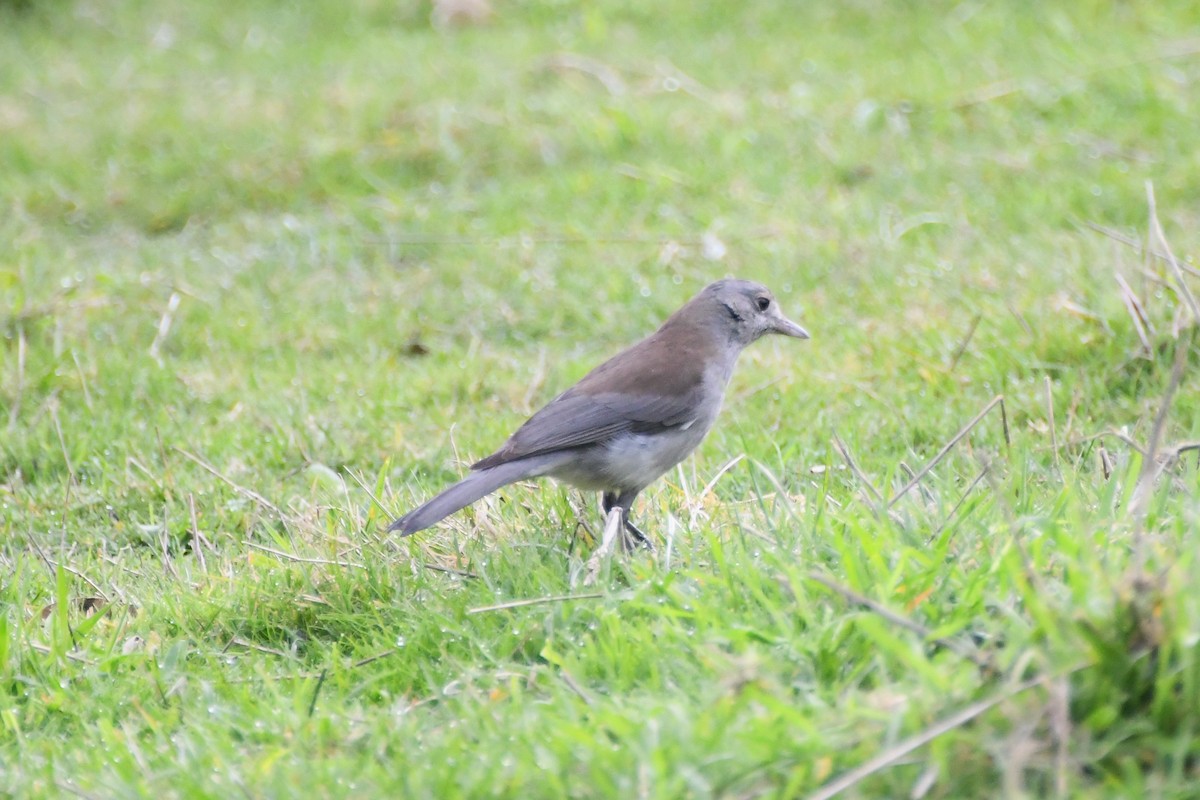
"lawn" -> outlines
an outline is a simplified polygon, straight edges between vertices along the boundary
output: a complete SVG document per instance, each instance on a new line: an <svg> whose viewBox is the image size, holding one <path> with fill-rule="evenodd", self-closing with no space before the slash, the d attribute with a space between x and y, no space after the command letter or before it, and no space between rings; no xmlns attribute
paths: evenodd
<svg viewBox="0 0 1200 800"><path fill-rule="evenodd" d="M1200 770L1200 344L1200 7L1189 1L770 3L499 2L481 23L442 24L424 2L0 0L0 796L47 797L1195 797ZM744 352L719 421L698 452L643 493L633 513L658 550L612 556L592 586L583 581L602 525L595 498L547 482L513 485L421 534L398 540L383 529L492 451L532 412L605 358L648 333L706 283L727 274L763 281L812 340L765 339Z"/></svg>

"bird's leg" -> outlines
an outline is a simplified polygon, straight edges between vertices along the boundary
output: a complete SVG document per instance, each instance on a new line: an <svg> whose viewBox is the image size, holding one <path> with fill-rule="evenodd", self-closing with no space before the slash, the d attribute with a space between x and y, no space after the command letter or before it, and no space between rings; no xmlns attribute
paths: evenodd
<svg viewBox="0 0 1200 800"><path fill-rule="evenodd" d="M620 509L622 522L625 534L622 538L623 547L627 551L632 551L636 545L654 551L654 546L650 539L631 522L630 517L632 505L638 493L637 491L628 491L619 493L607 492L603 494L602 507L606 516L615 507Z"/></svg>
<svg viewBox="0 0 1200 800"><path fill-rule="evenodd" d="M603 515L602 522L606 524L612 510L617 504L618 498L618 494L614 492L604 492L602 495L602 507ZM625 513L622 509L622 524L625 519Z"/></svg>
<svg viewBox="0 0 1200 800"><path fill-rule="evenodd" d="M617 505L617 492L605 492L600 499L600 509L604 512L604 516L601 520L607 529L608 521L608 517L612 516L612 511ZM625 512L623 508L620 512L620 521L623 525L625 521ZM624 533L621 541L625 540Z"/></svg>

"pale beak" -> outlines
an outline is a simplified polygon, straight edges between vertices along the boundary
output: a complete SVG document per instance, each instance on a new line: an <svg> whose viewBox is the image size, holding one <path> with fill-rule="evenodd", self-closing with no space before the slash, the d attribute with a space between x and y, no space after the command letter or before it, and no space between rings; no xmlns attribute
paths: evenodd
<svg viewBox="0 0 1200 800"><path fill-rule="evenodd" d="M809 339L810 335L805 329L796 323L784 317L780 316L773 320L773 332L800 339Z"/></svg>

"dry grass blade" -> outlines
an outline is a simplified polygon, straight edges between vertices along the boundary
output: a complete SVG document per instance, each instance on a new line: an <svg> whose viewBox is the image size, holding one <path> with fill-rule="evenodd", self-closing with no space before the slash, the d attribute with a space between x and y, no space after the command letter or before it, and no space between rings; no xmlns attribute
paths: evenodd
<svg viewBox="0 0 1200 800"><path fill-rule="evenodd" d="M1151 341L1154 335L1154 328L1147 315L1144 305L1120 273L1116 273L1115 278L1121 290L1121 298L1133 322L1135 329L1140 340L1145 354L1154 353Z"/></svg>
<svg viewBox="0 0 1200 800"><path fill-rule="evenodd" d="M1174 464L1186 452L1200 450L1200 440L1191 440L1177 443L1163 449L1163 452L1159 459L1165 468L1170 465Z"/></svg>
<svg viewBox="0 0 1200 800"><path fill-rule="evenodd" d="M1051 444L1055 470L1058 474L1061 482L1062 476L1059 449L1053 400L1053 388L1051 379L1048 375L1044 377L1045 398L1047 413L1047 421L1051 438Z"/></svg>
<svg viewBox="0 0 1200 800"><path fill-rule="evenodd" d="M1004 79L969 91L965 96L951 104L950 109L959 110L982 104L1014 94L1022 90L1019 83L1013 79Z"/></svg>
<svg viewBox="0 0 1200 800"><path fill-rule="evenodd" d="M391 648L371 656L366 657L355 662L350 666L353 668L359 668L370 664L374 662L388 657L398 652L398 648Z"/></svg>
<svg viewBox="0 0 1200 800"><path fill-rule="evenodd" d="M360 473L347 467L344 472L349 475L354 481L367 495L378 509L384 513L386 518L389 514L387 508L375 493L373 488L368 484ZM386 472L390 467L390 461L383 468ZM348 496L348 491L346 491L344 479L342 480L344 491Z"/></svg>
<svg viewBox="0 0 1200 800"><path fill-rule="evenodd" d="M65 487L69 496L70 491L70 487L76 483L76 473L66 443L58 413L58 406L57 399L49 405L50 415L53 423L64 461L70 478L70 483Z"/></svg>
<svg viewBox="0 0 1200 800"><path fill-rule="evenodd" d="M1192 315L1193 323L1200 323L1200 305L1188 286L1184 275L1179 263L1169 245L1157 214L1155 195L1152 182L1147 181L1146 186L1151 235L1160 243L1176 280L1178 293L1190 310Z"/></svg>
<svg viewBox="0 0 1200 800"><path fill-rule="evenodd" d="M113 298L105 297L98 297L85 299L73 302L61 302L62 296L60 292L51 302L43 305L28 307L18 312L0 316L0 329L16 328L27 322L32 322L47 318L57 319L62 317L81 316L83 312L95 309L105 308L121 304Z"/></svg>
<svg viewBox="0 0 1200 800"><path fill-rule="evenodd" d="M240 485L221 473L215 468L197 456L175 445L172 449L184 456L227 484L237 491L278 515L282 519L284 514L277 506L256 492Z"/></svg>
<svg viewBox="0 0 1200 800"><path fill-rule="evenodd" d="M295 654L256 643L240 637L234 636L225 648L225 652L236 646L259 652L284 658L294 658Z"/></svg>
<svg viewBox="0 0 1200 800"><path fill-rule="evenodd" d="M1079 445L1110 437L1120 441L1131 449L1144 457L1145 451L1142 446L1121 430L1110 429L1096 434L1081 437L1072 441L1072 445Z"/></svg>
<svg viewBox="0 0 1200 800"><path fill-rule="evenodd" d="M1009 439L1003 395L997 395L973 418L948 441L937 454L918 471L915 476L888 501L886 505L889 509L919 483L953 448L960 441L994 408L999 404L1004 422L1005 441L1007 445Z"/></svg>
<svg viewBox="0 0 1200 800"><path fill-rule="evenodd" d="M564 52L547 57L543 63L544 68L557 72L573 71L590 76L600 83L612 96L619 96L626 94L627 90L626 84L616 69L596 59L574 53Z"/></svg>
<svg viewBox="0 0 1200 800"><path fill-rule="evenodd" d="M1166 253L1150 246L1144 247L1139 239L1124 234L1112 228L1091 221L1087 221L1081 224L1087 228L1134 250L1160 260L1166 261L1168 257ZM1177 263L1179 267L1184 273L1200 276L1200 270L1183 263ZM1147 276L1154 278L1159 283L1163 282L1155 276Z"/></svg>
<svg viewBox="0 0 1200 800"><path fill-rule="evenodd" d="M833 442L840 455L857 478L866 488L870 496L866 499L876 517L883 514L884 499L882 495L861 470L850 452L848 447L837 433L833 433Z"/></svg>
<svg viewBox="0 0 1200 800"><path fill-rule="evenodd" d="M188 504L193 544L192 549L197 556L202 572L207 573L208 570L205 552L206 547L211 548L211 545L200 531L199 527L194 494L189 493L188 498Z"/></svg>
<svg viewBox="0 0 1200 800"><path fill-rule="evenodd" d="M149 354L161 367L163 362L160 356L160 350L169 333L181 301L181 295L177 292L172 292L158 326L156 335L149 349Z"/></svg>
<svg viewBox="0 0 1200 800"><path fill-rule="evenodd" d="M930 538L931 541L937 538L947 527L974 490L987 476L990 469L990 465L986 465L982 469L968 486L942 523Z"/></svg>
<svg viewBox="0 0 1200 800"><path fill-rule="evenodd" d="M307 716L311 719L314 713L317 701L321 690L324 685L328 673L328 669L323 669L320 674L313 692L308 709Z"/></svg>
<svg viewBox="0 0 1200 800"><path fill-rule="evenodd" d="M965 335L960 343L953 352L950 363L947 369L948 372L953 372L956 368L960 360L973 338L982 319L983 314L977 314L972 320Z"/></svg>
<svg viewBox="0 0 1200 800"><path fill-rule="evenodd" d="M55 654L63 656L72 661L90 666L95 666L95 661L70 650ZM48 646L35 642L29 642L28 646L35 651L45 655L49 655L56 652Z"/></svg>
<svg viewBox="0 0 1200 800"><path fill-rule="evenodd" d="M937 505L938 500L936 495L927 487L923 485L918 485L918 491L920 492L922 500L931 508ZM901 460L898 464L899 469L904 475L906 480L910 480L914 477L916 473L905 461Z"/></svg>
<svg viewBox="0 0 1200 800"><path fill-rule="evenodd" d="M1046 678L1036 677L1009 687L985 699L972 704L934 724L919 733L892 746L855 768L826 784L809 796L807 800L827 800L856 785L871 775L895 763L910 753L939 737L967 723L1000 704L1040 685ZM1070 674L1088 666L1080 665L1065 671Z"/></svg>
<svg viewBox="0 0 1200 800"><path fill-rule="evenodd" d="M88 584L106 603L110 602L108 596L97 584L81 571L71 566L61 562L54 562L47 559L47 563L52 564L56 567L60 567L65 571L73 575Z"/></svg>
<svg viewBox="0 0 1200 800"><path fill-rule="evenodd" d="M602 598L605 594L598 592L583 594L548 596L548 597L517 600L486 606L470 608L465 612L469 615L525 607L540 605Z"/></svg>
<svg viewBox="0 0 1200 800"><path fill-rule="evenodd" d="M719 98L717 93L681 69L669 60L664 58L657 63L655 69L656 74L650 85L653 87L652 91L664 90L671 91L676 87L695 98L711 105L718 105Z"/></svg>
<svg viewBox="0 0 1200 800"><path fill-rule="evenodd" d="M1054 770L1056 795L1060 797L1068 797L1068 775L1070 755L1070 743L1072 727L1070 707L1070 684L1066 677L1061 676L1048 683L1048 703L1047 712L1050 731L1054 744L1054 756L1055 766Z"/></svg>
<svg viewBox="0 0 1200 800"><path fill-rule="evenodd" d="M309 557L304 557L251 542L243 539L242 544L254 549L266 552L289 561L304 563L334 566L345 568L366 569L364 564Z"/></svg>
<svg viewBox="0 0 1200 800"><path fill-rule="evenodd" d="M1175 356L1171 374L1151 430L1137 483L1129 507L1129 512L1135 522L1133 546L1135 571L1139 572L1144 563L1144 520L1155 482L1161 471L1159 456L1163 432L1174 396L1182 379L1191 345L1183 340L1176 343Z"/></svg>
<svg viewBox="0 0 1200 800"><path fill-rule="evenodd" d="M745 454L739 454L724 464L714 475L703 488L701 492L697 495L696 501L700 502L712 492L715 486L724 475L741 461L745 458Z"/></svg>
<svg viewBox="0 0 1200 800"><path fill-rule="evenodd" d="M1124 234L1113 228L1105 226L1090 220L1079 223L1086 228L1131 248L1141 251L1141 243L1134 237Z"/></svg>
<svg viewBox="0 0 1200 800"><path fill-rule="evenodd" d="M806 577L837 593L853 604L863 606L893 624L916 634L928 641L953 652L975 664L990 674L995 672L995 668L990 658L971 645L940 637L933 636L928 628L838 583L829 577L815 572L809 572Z"/></svg>
<svg viewBox="0 0 1200 800"><path fill-rule="evenodd" d="M564 667L558 667L558 673L565 685L583 701L588 706L594 705L595 701L590 695L569 672Z"/></svg>
<svg viewBox="0 0 1200 800"><path fill-rule="evenodd" d="M704 510L704 501L713 491L718 482L731 470L745 458L745 454L739 454L725 463L704 486L701 491L693 496L689 490L686 476L681 465L677 468L680 479L680 486L685 496L685 505L689 514L689 524L693 527L697 525L700 516Z"/></svg>
<svg viewBox="0 0 1200 800"><path fill-rule="evenodd" d="M1082 84L1090 77L1110 72L1125 70L1133 67L1160 61L1188 58L1200 51L1200 40L1192 38L1175 41L1163 46L1157 46L1150 52L1140 57L1114 62L1081 72L1061 76L1067 80L1063 83ZM1026 84L1012 78L1007 78L981 86L969 91L958 100L950 104L950 108L957 110L989 102L1022 92L1026 90Z"/></svg>
<svg viewBox="0 0 1200 800"><path fill-rule="evenodd" d="M446 574L454 575L460 577L470 579L477 579L478 575L469 571L441 565L429 563L423 563L421 566L425 569Z"/></svg>

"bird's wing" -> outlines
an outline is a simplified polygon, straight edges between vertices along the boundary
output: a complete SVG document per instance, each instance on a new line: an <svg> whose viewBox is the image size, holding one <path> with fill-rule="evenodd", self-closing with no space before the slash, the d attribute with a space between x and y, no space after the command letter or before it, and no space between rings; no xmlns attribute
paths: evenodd
<svg viewBox="0 0 1200 800"><path fill-rule="evenodd" d="M628 432L651 433L687 424L695 416L697 403L694 393L672 395L609 393L590 394L569 390L536 413L514 433L499 451L473 465L472 469L484 469L533 455L603 442L619 434Z"/></svg>
<svg viewBox="0 0 1200 800"><path fill-rule="evenodd" d="M659 331L594 369L576 384L536 413L494 454L473 465L473 469L484 469L524 457L602 442L624 432L651 433L687 424L696 417L704 389L705 369L711 354L701 348L694 336L687 342L687 329L670 330L665 326Z"/></svg>

